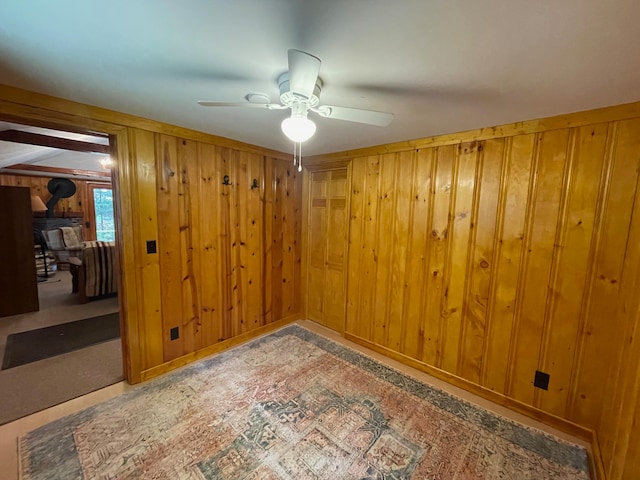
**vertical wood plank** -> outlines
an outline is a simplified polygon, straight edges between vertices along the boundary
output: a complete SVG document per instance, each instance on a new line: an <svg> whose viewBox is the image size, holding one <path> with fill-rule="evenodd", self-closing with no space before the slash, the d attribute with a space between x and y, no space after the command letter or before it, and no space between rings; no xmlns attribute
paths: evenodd
<svg viewBox="0 0 640 480"><path fill-rule="evenodd" d="M436 148L435 179L432 185L431 200L432 204L431 233L430 248L428 260L429 275L427 279L425 295L425 318L423 328L424 335L421 356L421 360L431 365L436 365L441 357L442 318L442 300L444 292L443 280L448 248L449 230L449 215L453 170L457 147L453 146Z"/></svg>
<svg viewBox="0 0 640 480"><path fill-rule="evenodd" d="M427 258L431 236L430 222L432 179L435 149L420 149L413 157L412 196L412 202L410 210L411 225L410 223L409 252L407 258L406 272L407 286L405 292L404 307L406 319L402 336L401 352L413 358L420 358L424 335L423 328L423 320L425 315L423 291L427 276Z"/></svg>
<svg viewBox="0 0 640 480"><path fill-rule="evenodd" d="M158 216L158 248L160 255L162 314L164 350L164 361L168 361L181 356L184 352L184 332L179 330L179 338L170 340L170 330L175 327L181 330L183 310L181 290L182 286L182 264L179 226L179 187L177 138L165 135L156 135L156 154L158 158L156 165Z"/></svg>
<svg viewBox="0 0 640 480"><path fill-rule="evenodd" d="M494 139L483 142L479 158L479 181L477 187L477 207L473 221L473 244L470 253L472 260L469 271L469 289L466 295L467 307L463 324L463 339L461 343L461 350L459 372L460 376L480 384L485 358L484 346L485 347L487 330L490 320L488 316L490 300L493 294L494 250L501 187L502 169L505 147L505 139Z"/></svg>
<svg viewBox="0 0 640 480"><path fill-rule="evenodd" d="M179 218L180 254L182 265L181 277L182 281L181 289L183 310L182 315L182 332L184 353L195 351L203 346L201 327L200 282L201 277L199 269L200 265L200 225L198 221L200 200L199 195L199 180L200 175L197 151L197 146L195 142L178 139L178 166L179 172L178 195Z"/></svg>
<svg viewBox="0 0 640 480"><path fill-rule="evenodd" d="M513 330L514 312L519 291L518 279L520 270L525 224L525 218L528 195L528 186L531 178L535 135L522 135L508 138L505 145L504 173L505 185L505 192L501 200L499 216L503 220L498 225L499 240L496 255L496 280L493 304L493 315L486 342L483 370L485 386L501 393L505 393L508 365L508 355Z"/></svg>
<svg viewBox="0 0 640 480"><path fill-rule="evenodd" d="M220 291L222 287L220 275L221 268L220 255L220 224L221 216L219 199L222 179L219 175L215 146L198 142L198 156L200 168L200 200L198 221L200 230L200 265L201 285L200 289L201 301L201 309L202 339L203 345L211 345L220 341L220 335L222 308Z"/></svg>
<svg viewBox="0 0 640 480"><path fill-rule="evenodd" d="M296 289L296 283L301 280L295 276L299 265L299 259L296 253L296 245L299 245L297 224L296 226L297 210L292 200L296 197L297 188L297 169L292 167L290 164L286 164L282 167L285 172L283 176L285 180L283 187L282 194L283 215L282 220L282 236L283 240L282 247L283 274L281 287L282 291L282 312L280 318L296 313L297 309L297 301L294 296Z"/></svg>
<svg viewBox="0 0 640 480"><path fill-rule="evenodd" d="M377 223L378 185L381 165L379 156L374 156L365 158L364 204L363 221L360 244L360 274L364 279L376 277L376 231ZM375 292L374 294L375 282L365 281L359 283L357 302L359 309L356 327L354 334L368 340L372 339L372 319L374 312Z"/></svg>
<svg viewBox="0 0 640 480"><path fill-rule="evenodd" d="M303 184L303 173L295 169L293 176L293 185L291 191L291 195L289 199L291 224L290 223L291 235L291 254L293 262L292 275L293 286L292 291L291 314L298 312L302 312L302 289L303 285L302 270L302 231L303 215L301 203L302 199ZM344 310L344 302L342 307Z"/></svg>
<svg viewBox="0 0 640 480"><path fill-rule="evenodd" d="M272 222L270 226L272 237L271 243L272 315L273 321L298 312L300 308L300 299L295 297L301 293L301 253L299 249L301 242L301 209L296 203L301 202L301 179L294 170L293 166L287 162L275 161L273 197L271 212Z"/></svg>
<svg viewBox="0 0 640 480"><path fill-rule="evenodd" d="M232 222L231 214L232 208L232 185L223 184L225 176L229 176L228 183L233 184L233 178L231 150L227 148L216 147L217 165L217 180L219 184L219 190L218 209L220 213L220 223L218 243L219 247L218 256L220 264L220 269L219 273L220 285L219 293L220 297L221 318L218 339L223 340L233 337L233 290L234 286L233 257L234 250L232 246L235 226Z"/></svg>
<svg viewBox="0 0 640 480"><path fill-rule="evenodd" d="M365 197L367 176L366 171L367 163L366 158L354 158L352 162L352 176L350 194L349 240L347 267L347 287L345 331L363 338L360 317L362 305L360 299L362 262L365 218Z"/></svg>
<svg viewBox="0 0 640 480"><path fill-rule="evenodd" d="M229 232L230 236L229 281L231 288L230 301L231 299L230 316L231 337L235 337L244 331L244 319L242 273L242 237L240 204L241 198L238 186L242 177L241 172L241 155L245 153L234 149L229 151L229 155L227 166L230 184L225 188L228 190L229 210Z"/></svg>
<svg viewBox="0 0 640 480"><path fill-rule="evenodd" d="M389 288L391 284L393 228L394 207L397 191L397 160L395 154L388 154L381 157L378 200L377 218L374 225L375 233L375 252L374 261L376 265L376 273L373 288L373 303L374 307L372 319L373 323L372 338L374 342L380 345L386 345L388 325L389 305Z"/></svg>
<svg viewBox="0 0 640 480"><path fill-rule="evenodd" d="M522 293L520 316L514 338L515 343L511 358L511 382L507 389L511 396L528 404L532 404L534 394L533 379L539 363L545 309L540 307L547 304L551 274L558 228L562 228L558 221L569 134L568 129L542 133L538 149L539 158L535 196L532 200L532 210L527 228L529 232L527 241L528 249L525 253L526 263L526 270L519 286Z"/></svg>
<svg viewBox="0 0 640 480"><path fill-rule="evenodd" d="M385 345L395 351L401 351L407 318L404 310L405 304L404 300L407 285L414 280L407 278L407 264L409 245L411 217L413 182L414 153L412 150L396 154L396 185L393 209L392 235L390 239L391 260L390 267L390 279L388 287L388 295L389 299Z"/></svg>
<svg viewBox="0 0 640 480"><path fill-rule="evenodd" d="M636 460L640 447L640 439L637 434L640 416L640 298L638 294L640 290L640 181L636 186L635 196L620 285L619 299L615 313L619 318L618 323L624 331L618 345L612 345L615 351L611 368L604 390L610 394L605 397L605 404L598 423L597 431L603 459L608 466L608 478L616 479L623 478L633 478L640 473L640 461ZM636 152L637 158L640 166L640 155ZM625 462L626 457L631 461Z"/></svg>
<svg viewBox="0 0 640 480"><path fill-rule="evenodd" d="M250 176L249 197L251 207L249 211L250 215L248 219L248 270L247 291L250 310L249 321L252 329L264 325L264 305L263 301L264 281L264 245L263 240L264 218L264 212L260 186L264 175L264 157L252 153L249 158ZM252 188L253 180L257 180L257 188Z"/></svg>
<svg viewBox="0 0 640 480"><path fill-rule="evenodd" d="M282 318L283 312L283 302L282 287L284 271L283 268L283 249L284 243L283 220L284 213L283 197L286 198L283 192L286 188L286 171L279 162L275 162L274 185L273 213L272 228L272 275L272 316L273 320Z"/></svg>
<svg viewBox="0 0 640 480"><path fill-rule="evenodd" d="M273 320L273 284L272 280L273 266L273 229L274 209L275 187L275 164L276 160L270 157L266 157L264 168L263 206L264 218L263 243L264 247L264 264L263 283L264 287L263 302L263 310L264 322L269 325Z"/></svg>
<svg viewBox="0 0 640 480"><path fill-rule="evenodd" d="M235 304L237 315L237 333L247 332L253 322L250 304L249 283L250 233L250 219L254 206L250 201L251 169L249 163L249 154L245 152L237 152L236 176L233 189L235 197L236 236L234 242L236 253L236 286L235 291L238 296ZM253 303L260 305L259 301Z"/></svg>
<svg viewBox="0 0 640 480"><path fill-rule="evenodd" d="M456 162L452 184L452 194L449 218L449 242L444 279L445 286L441 314L440 354L436 365L449 373L458 373L459 351L463 329L463 315L466 309L464 298L468 277L467 273L470 256L471 221L477 208L474 204L478 202L475 198L477 168L479 151L483 147L477 142L468 142L459 145L456 157Z"/></svg>

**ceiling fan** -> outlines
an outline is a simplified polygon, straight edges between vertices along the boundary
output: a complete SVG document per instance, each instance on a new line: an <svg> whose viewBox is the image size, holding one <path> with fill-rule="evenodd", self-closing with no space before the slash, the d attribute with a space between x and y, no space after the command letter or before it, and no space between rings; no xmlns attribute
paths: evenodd
<svg viewBox="0 0 640 480"><path fill-rule="evenodd" d="M322 117L380 126L388 126L394 118L392 113L383 112L340 106L320 105L319 98L323 84L319 76L321 60L314 55L291 48L288 52L288 71L278 76L278 82L280 94L280 103L272 103L268 95L260 93L250 93L245 96L246 102L231 102L197 101L200 105L210 107L242 107L263 108L274 110L291 109L291 115L282 122L281 127L284 134L294 142L294 165L296 161L296 145L299 153L301 143L312 137L316 130L316 124L307 117L309 110Z"/></svg>

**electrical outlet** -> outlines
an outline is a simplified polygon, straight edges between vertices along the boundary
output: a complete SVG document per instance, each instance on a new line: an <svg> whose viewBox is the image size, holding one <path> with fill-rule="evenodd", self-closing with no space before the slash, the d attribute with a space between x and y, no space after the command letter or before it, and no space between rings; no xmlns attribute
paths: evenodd
<svg viewBox="0 0 640 480"><path fill-rule="evenodd" d="M170 329L170 340L175 340L179 338L179 327L174 327Z"/></svg>
<svg viewBox="0 0 640 480"><path fill-rule="evenodd" d="M534 386L541 389L546 390L548 390L550 375L546 373L539 371L536 370L534 380Z"/></svg>
<svg viewBox="0 0 640 480"><path fill-rule="evenodd" d="M157 248L156 241L154 240L147 240L146 244L147 246L147 253L149 254L153 254L157 253Z"/></svg>

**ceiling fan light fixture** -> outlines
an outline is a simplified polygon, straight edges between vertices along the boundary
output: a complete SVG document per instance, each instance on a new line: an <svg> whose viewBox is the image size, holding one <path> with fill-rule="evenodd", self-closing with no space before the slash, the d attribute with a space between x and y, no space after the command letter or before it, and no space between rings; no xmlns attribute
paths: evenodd
<svg viewBox="0 0 640 480"><path fill-rule="evenodd" d="M306 115L300 114L293 114L292 116L283 120L281 124L281 128L284 134L293 142L300 143L304 142L313 136L316 130L316 125L312 120L308 119Z"/></svg>

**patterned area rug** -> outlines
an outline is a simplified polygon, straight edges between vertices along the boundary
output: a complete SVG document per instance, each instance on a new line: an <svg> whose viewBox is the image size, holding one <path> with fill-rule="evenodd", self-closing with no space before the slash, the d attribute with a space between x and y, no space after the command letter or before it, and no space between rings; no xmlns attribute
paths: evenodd
<svg viewBox="0 0 640 480"><path fill-rule="evenodd" d="M368 357L297 326L293 325L145 384L121 396L32 431L20 439L21 479L74 478L137 479L334 479L583 479L589 479L587 456L583 448L503 418L404 375Z"/></svg>

